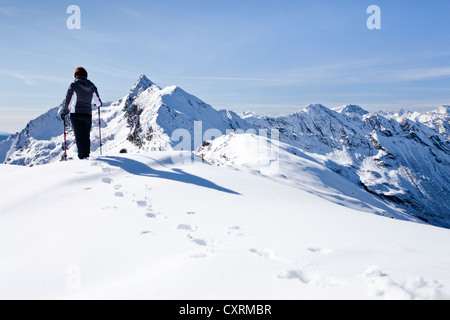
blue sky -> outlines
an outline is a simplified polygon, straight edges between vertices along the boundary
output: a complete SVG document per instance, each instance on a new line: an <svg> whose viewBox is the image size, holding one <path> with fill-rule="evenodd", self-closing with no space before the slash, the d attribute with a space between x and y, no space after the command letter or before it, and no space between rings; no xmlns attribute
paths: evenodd
<svg viewBox="0 0 450 320"><path fill-rule="evenodd" d="M22 129L28 121L61 103L77 66L84 66L98 87L103 100L117 100L125 96L140 74L145 74L160 87L178 85L218 109L225 108L240 112L246 110L269 115L279 115L292 113L311 103L321 103L331 108L346 104L357 104L370 111L399 109L424 110L450 103L450 0L388 0L281 0L277 1L255 0L234 0L98 1L70 0L40 1L0 0L0 131L16 132ZM71 4L81 8L81 30L69 30L65 24L70 15L65 12ZM369 30L365 24L370 15L366 11L371 4L381 8L381 30Z"/></svg>

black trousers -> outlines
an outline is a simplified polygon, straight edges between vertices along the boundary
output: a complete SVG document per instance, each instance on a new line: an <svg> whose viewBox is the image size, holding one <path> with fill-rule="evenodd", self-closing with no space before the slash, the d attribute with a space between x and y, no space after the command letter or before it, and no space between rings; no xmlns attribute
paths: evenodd
<svg viewBox="0 0 450 320"><path fill-rule="evenodd" d="M90 145L91 147L90 135L92 124L92 115L76 114L71 114L70 118L71 118L72 125L74 132L77 146L78 154L78 158L83 159L90 157Z"/></svg>

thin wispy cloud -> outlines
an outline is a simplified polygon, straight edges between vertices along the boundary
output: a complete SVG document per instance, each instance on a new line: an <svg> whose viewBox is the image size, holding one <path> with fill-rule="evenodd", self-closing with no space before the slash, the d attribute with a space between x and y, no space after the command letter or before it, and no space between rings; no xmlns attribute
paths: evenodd
<svg viewBox="0 0 450 320"><path fill-rule="evenodd" d="M147 19L148 17L140 12L129 8L122 7L118 10L123 14L124 14L133 18L142 19Z"/></svg>
<svg viewBox="0 0 450 320"><path fill-rule="evenodd" d="M450 78L450 66L444 66L442 67L418 68L408 69L395 72L394 74L398 80L414 81L427 80L446 78Z"/></svg>
<svg viewBox="0 0 450 320"><path fill-rule="evenodd" d="M34 74L24 73L20 71L2 70L0 70L0 74L8 76L12 78L22 80L26 85L31 86L35 85L39 81L44 81L56 83L66 83L67 81L68 80L58 76L46 75Z"/></svg>
<svg viewBox="0 0 450 320"><path fill-rule="evenodd" d="M30 86L35 84L35 79L32 78L32 77L16 72L14 72L9 74L10 76L17 79L22 80L24 81L26 85L30 85Z"/></svg>

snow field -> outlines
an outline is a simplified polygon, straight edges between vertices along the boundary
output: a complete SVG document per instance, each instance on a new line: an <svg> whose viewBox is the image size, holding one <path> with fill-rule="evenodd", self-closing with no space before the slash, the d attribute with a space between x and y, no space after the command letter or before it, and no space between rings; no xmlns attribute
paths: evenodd
<svg viewBox="0 0 450 320"><path fill-rule="evenodd" d="M2 200L0 204L0 298L7 299L308 299L449 299L450 234L448 230L411 222L391 219L373 214L377 207L368 201L369 210L353 209L325 198L322 194L329 193L332 199L341 196L339 189L320 190L320 184L313 185L319 192L306 192L292 170L284 167L285 182L269 176L264 177L253 167L212 166L205 163L171 164L172 152L150 152L145 154L97 157L89 161L72 161L28 168L0 165ZM316 171L317 176L325 177L329 174Z"/></svg>

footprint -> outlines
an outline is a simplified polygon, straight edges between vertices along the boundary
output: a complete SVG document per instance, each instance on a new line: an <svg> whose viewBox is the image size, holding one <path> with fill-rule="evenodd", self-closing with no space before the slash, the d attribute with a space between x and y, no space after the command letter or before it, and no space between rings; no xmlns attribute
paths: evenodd
<svg viewBox="0 0 450 320"><path fill-rule="evenodd" d="M190 231L195 231L199 228L197 227L193 227L187 224L182 224L178 225L177 229L179 230Z"/></svg>
<svg viewBox="0 0 450 320"><path fill-rule="evenodd" d="M137 206L141 208L143 207L147 207L147 201L145 200L140 200L136 201Z"/></svg>
<svg viewBox="0 0 450 320"><path fill-rule="evenodd" d="M416 277L408 279L405 281L400 281L392 279L392 277L387 274L383 273L379 266L370 266L365 270L361 276L361 280L365 284L370 295L376 297L391 300L443 300L448 299L442 291L442 285L435 281L427 281L421 277Z"/></svg>
<svg viewBox="0 0 450 320"><path fill-rule="evenodd" d="M114 181L110 178L102 178L102 182L108 184L110 184Z"/></svg>
<svg viewBox="0 0 450 320"><path fill-rule="evenodd" d="M198 254L194 254L190 255L191 258L198 259L202 258L206 258L209 256L205 253L196 253Z"/></svg>
<svg viewBox="0 0 450 320"><path fill-rule="evenodd" d="M248 250L252 253L264 258L270 258L271 256L271 254L269 252L261 250L255 248L251 248Z"/></svg>
<svg viewBox="0 0 450 320"><path fill-rule="evenodd" d="M123 192L115 192L115 196L118 197L124 197L124 196Z"/></svg>
<svg viewBox="0 0 450 320"><path fill-rule="evenodd" d="M101 210L115 210L119 208L115 206L105 206L107 207L102 207Z"/></svg>
<svg viewBox="0 0 450 320"><path fill-rule="evenodd" d="M210 250L213 251L213 249L218 248L223 246L223 243L219 241L209 240L207 239L194 237L190 234L188 234L187 237L188 239L197 245L203 247L207 247L209 251Z"/></svg>
<svg viewBox="0 0 450 320"><path fill-rule="evenodd" d="M208 258L210 254L214 254L216 252L216 248L224 246L223 245L220 241L216 241L209 239L198 237L193 237L190 233L189 235L188 233L187 238L196 245L202 248L203 248L202 252L198 252L190 255L190 258ZM190 230L188 231L192 231L194 230Z"/></svg>
<svg viewBox="0 0 450 320"><path fill-rule="evenodd" d="M185 214L190 215L194 215L197 213L193 212L188 212Z"/></svg>
<svg viewBox="0 0 450 320"><path fill-rule="evenodd" d="M301 270L289 270L283 274L278 275L278 278L283 279L294 280L298 280L302 283L307 284L311 281L307 274L305 274L305 272Z"/></svg>
<svg viewBox="0 0 450 320"><path fill-rule="evenodd" d="M242 228L239 226L232 226L227 229L227 233L228 235L232 235L242 237L246 235Z"/></svg>
<svg viewBox="0 0 450 320"><path fill-rule="evenodd" d="M123 186L119 184L120 185L115 185L114 188L116 190L120 190Z"/></svg>
<svg viewBox="0 0 450 320"><path fill-rule="evenodd" d="M298 281L303 284L313 285L323 287L337 287L345 285L345 282L339 279L332 275L324 275L306 272L302 270L298 269L292 269L294 270L289 270L283 273L278 275L278 279L285 279L289 280Z"/></svg>
<svg viewBox="0 0 450 320"><path fill-rule="evenodd" d="M209 243L207 240L198 238L194 238L190 235L188 235L188 237L191 241L200 246L204 247L208 246L208 242Z"/></svg>
<svg viewBox="0 0 450 320"><path fill-rule="evenodd" d="M152 219L167 219L167 216L165 216L160 213L151 212L147 212L145 215L147 218Z"/></svg>
<svg viewBox="0 0 450 320"><path fill-rule="evenodd" d="M267 259L276 260L282 262L288 263L289 262L288 260L283 258L279 255L272 251L263 249L250 248L249 251L254 254L255 254L260 257Z"/></svg>
<svg viewBox="0 0 450 320"><path fill-rule="evenodd" d="M331 253L331 250L329 249L323 249L315 247L311 247L307 249L310 250L308 251L315 253L320 253L327 254Z"/></svg>

